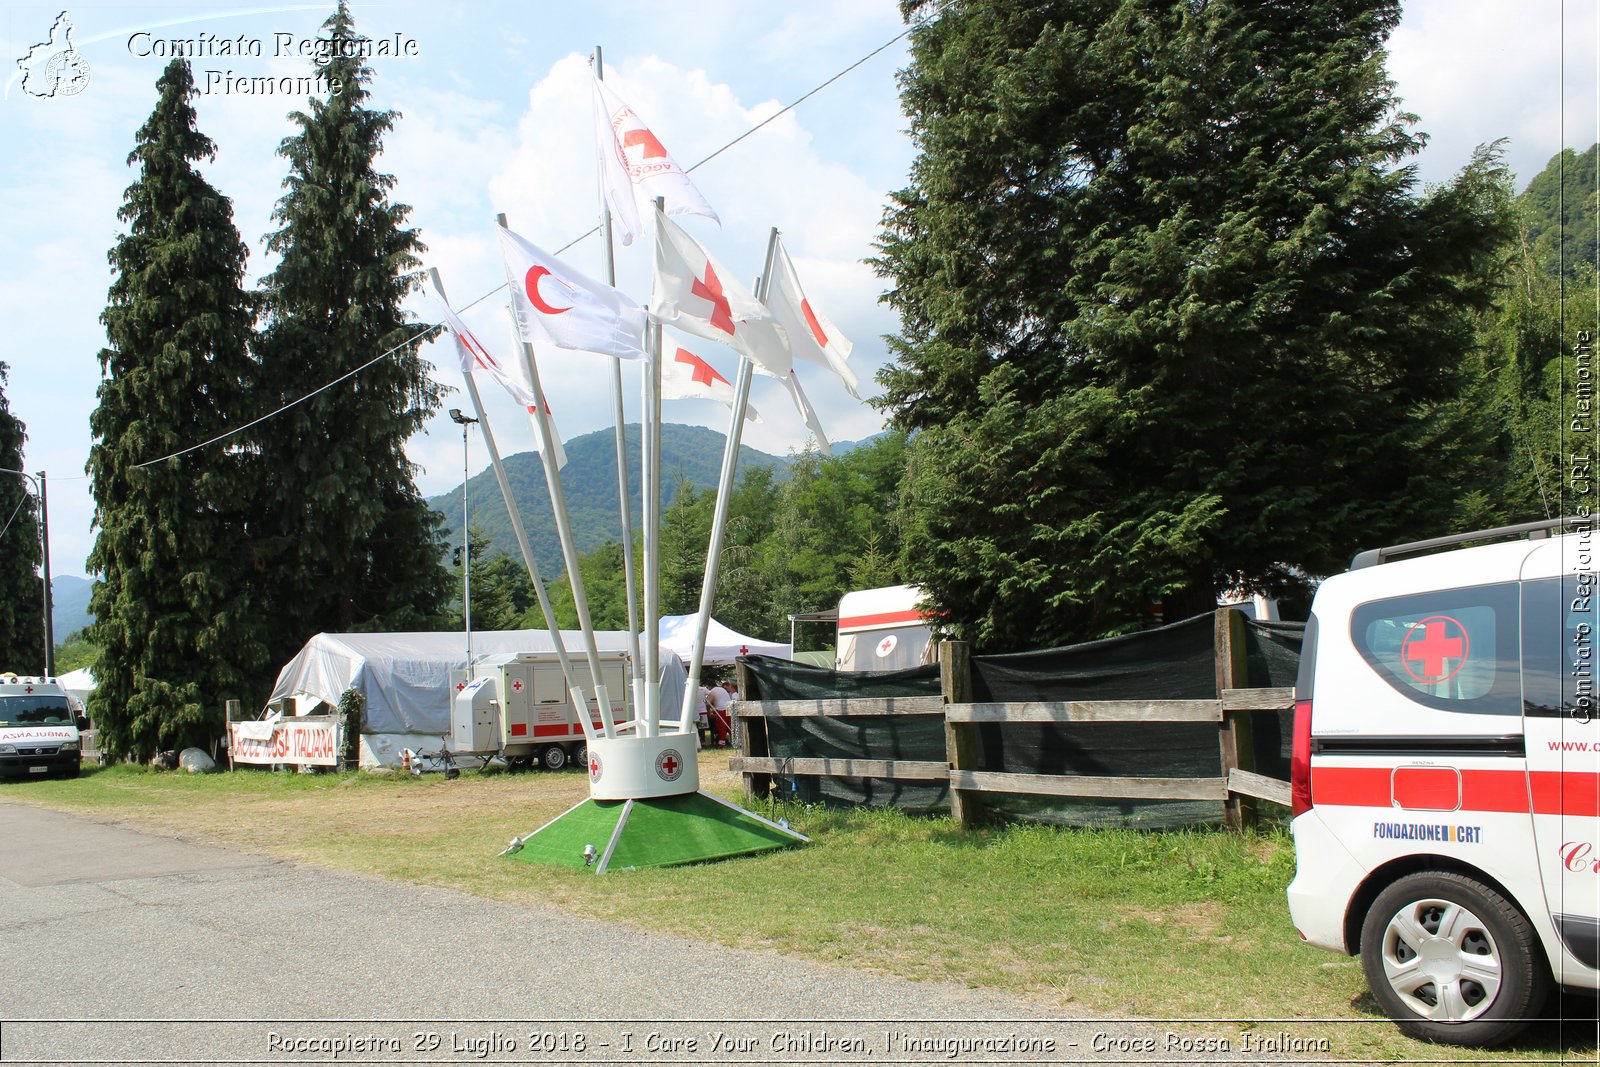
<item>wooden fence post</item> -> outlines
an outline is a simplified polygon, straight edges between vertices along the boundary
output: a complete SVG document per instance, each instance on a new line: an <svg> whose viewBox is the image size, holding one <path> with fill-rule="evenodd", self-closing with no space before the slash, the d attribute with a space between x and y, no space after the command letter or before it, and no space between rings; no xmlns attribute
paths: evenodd
<svg viewBox="0 0 1600 1067"><path fill-rule="evenodd" d="M946 706L972 703L970 646L967 642L945 640L938 645L942 695ZM951 722L947 715L945 725L947 759L952 771L974 771L979 769L979 746L975 725ZM956 788L953 781L949 790L952 818L958 828L971 828L979 824L983 817L981 794L977 791Z"/></svg>
<svg viewBox="0 0 1600 1067"><path fill-rule="evenodd" d="M766 757L770 755L770 746L767 723L764 718L740 718L741 727L739 740L741 755L745 757ZM754 701L762 698L756 676L744 663L735 663L736 679L741 701ZM747 799L766 798L772 791L772 775L745 773L743 777ZM736 706L729 710L734 716L739 714Z"/></svg>
<svg viewBox="0 0 1600 1067"><path fill-rule="evenodd" d="M1246 643L1246 618L1243 612L1227 607L1219 607L1215 613L1215 654L1217 695L1220 701L1226 690L1248 687L1248 661ZM1255 767L1251 713L1247 711L1229 711L1225 707L1219 732L1222 776L1225 782L1233 770L1254 771ZM1256 824L1257 809L1254 798L1230 791L1225 802L1225 819L1230 828L1239 829Z"/></svg>

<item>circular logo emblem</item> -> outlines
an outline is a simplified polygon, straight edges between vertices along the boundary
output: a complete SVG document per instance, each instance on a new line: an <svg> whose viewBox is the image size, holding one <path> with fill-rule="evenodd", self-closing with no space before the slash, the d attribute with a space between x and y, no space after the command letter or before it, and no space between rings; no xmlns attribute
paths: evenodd
<svg viewBox="0 0 1600 1067"><path fill-rule="evenodd" d="M666 749L659 754L655 763L656 772L661 779L667 782L677 781L681 776L684 768L684 762L680 753L674 749Z"/></svg>
<svg viewBox="0 0 1600 1067"><path fill-rule="evenodd" d="M1450 680L1463 668L1469 656L1470 643L1466 628L1455 618L1445 615L1433 615L1418 621L1411 626L1401 643L1400 656L1402 667L1413 680L1423 685L1435 685Z"/></svg>
<svg viewBox="0 0 1600 1067"><path fill-rule="evenodd" d="M600 757L592 751L588 754L588 772L591 783L598 783L602 777L603 773L602 764Z"/></svg>
<svg viewBox="0 0 1600 1067"><path fill-rule="evenodd" d="M45 84L50 87L46 96L70 96L81 92L88 86L90 71L89 65L79 52L70 49L52 54L46 64L44 74Z"/></svg>
<svg viewBox="0 0 1600 1067"><path fill-rule="evenodd" d="M892 634L882 639L876 647L875 653L878 658L884 658L892 654L898 644L898 640L896 636Z"/></svg>

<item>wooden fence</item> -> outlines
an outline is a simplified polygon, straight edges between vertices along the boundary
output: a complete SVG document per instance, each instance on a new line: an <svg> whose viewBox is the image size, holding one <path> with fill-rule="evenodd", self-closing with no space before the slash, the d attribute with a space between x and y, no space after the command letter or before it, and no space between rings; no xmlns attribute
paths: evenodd
<svg viewBox="0 0 1600 1067"><path fill-rule="evenodd" d="M940 645L942 696L768 701L760 698L756 676L740 667L739 690L755 699L741 700L734 709L741 726L741 753L730 766L744 774L747 793L756 798L770 793L773 775L866 778L893 781L948 781L953 820L967 828L984 820L984 794L1002 793L1105 799L1215 801L1223 803L1229 826L1253 824L1257 799L1288 805L1290 783L1255 773L1251 723L1254 713L1276 713L1293 708L1293 688L1246 688L1244 614L1224 607L1216 612L1216 697L1211 699L973 703L968 645L957 641ZM1123 777L1006 773L978 770L978 726L1047 723L1216 723L1220 753L1220 775L1205 778ZM940 716L945 724L946 760L918 761L855 758L773 758L769 745L768 720L799 717L897 716Z"/></svg>

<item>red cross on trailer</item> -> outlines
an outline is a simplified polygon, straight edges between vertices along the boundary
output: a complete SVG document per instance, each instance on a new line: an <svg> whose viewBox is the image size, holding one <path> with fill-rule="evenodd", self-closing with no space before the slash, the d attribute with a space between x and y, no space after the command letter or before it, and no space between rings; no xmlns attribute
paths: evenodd
<svg viewBox="0 0 1600 1067"><path fill-rule="evenodd" d="M455 687L457 692L461 692L465 687L465 682L458 682Z"/></svg>
<svg viewBox="0 0 1600 1067"><path fill-rule="evenodd" d="M521 679L514 679L510 687L515 691L520 692L523 688L523 683Z"/></svg>
<svg viewBox="0 0 1600 1067"><path fill-rule="evenodd" d="M1459 621L1449 616L1439 615L1420 620L1410 628L1402 642L1402 665L1412 678L1424 684L1437 684L1455 676L1465 664L1468 655L1469 643L1465 629ZM1446 672L1446 660L1458 660L1453 670ZM1411 667L1412 662L1421 663L1422 675L1417 674ZM1449 636L1452 626L1458 636Z"/></svg>

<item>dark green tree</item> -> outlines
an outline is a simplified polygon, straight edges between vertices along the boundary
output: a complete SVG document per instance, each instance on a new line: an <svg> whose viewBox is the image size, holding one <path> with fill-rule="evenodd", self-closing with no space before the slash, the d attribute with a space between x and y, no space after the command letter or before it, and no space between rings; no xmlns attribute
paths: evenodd
<svg viewBox="0 0 1600 1067"><path fill-rule="evenodd" d="M273 219L281 226L267 238L267 248L281 259L265 281L267 317L260 345L266 378L280 403L296 400L390 352L354 377L289 409L276 419L261 446L271 475L261 510L272 519L268 603L275 625L271 640L275 661L285 658L318 631L425 629L444 624L450 588L437 521L418 492L403 444L439 405L439 393L410 339L418 333L401 304L419 282L420 239L406 224L409 208L390 200L394 179L375 170L376 159L397 115L367 106L371 70L353 55L358 37L344 3L322 26L330 47L314 68L333 91L290 117L297 129L278 149L290 167Z"/></svg>
<svg viewBox="0 0 1600 1067"><path fill-rule="evenodd" d="M100 648L90 706L104 750L115 756L147 757L156 751L204 743L221 731L223 701L256 697L265 651L254 593L257 570L247 487L258 472L250 447L203 448L147 468L137 464L219 436L254 412L250 394L258 374L249 350L254 300L242 287L247 251L233 223L231 205L195 168L214 156L214 144L196 128L193 79L186 61L173 60L158 80L159 100L127 161L139 170L118 215L127 227L108 255L115 275L103 319L109 344L99 355L103 377L90 425L94 438L88 463L98 533L88 564L99 577L92 594L89 640Z"/></svg>
<svg viewBox="0 0 1600 1067"><path fill-rule="evenodd" d="M1473 337L1471 315L1488 304L1509 215L1485 189L1497 181L1498 158L1484 152L1451 184L1424 196L1407 161L1420 146L1384 72L1384 45L1400 14L1393 0L950 2L904 3L907 16L936 15L913 31L913 60L901 83L919 157L885 217L877 262L903 323L882 381L895 426L914 431L903 500L905 566L962 635L996 649L1033 647L1127 629L1159 597L1172 618L1208 609L1218 591L1236 585L1277 593L1343 566L1358 547L1440 532L1453 514L1460 465L1478 469L1476 420L1447 421Z"/></svg>
<svg viewBox="0 0 1600 1067"><path fill-rule="evenodd" d="M44 670L42 615L43 608L38 506L28 481L20 475L9 471L24 471L23 448L26 437L24 422L11 414L5 395L8 366L0 361L0 549L0 665L0 669L35 674Z"/></svg>

